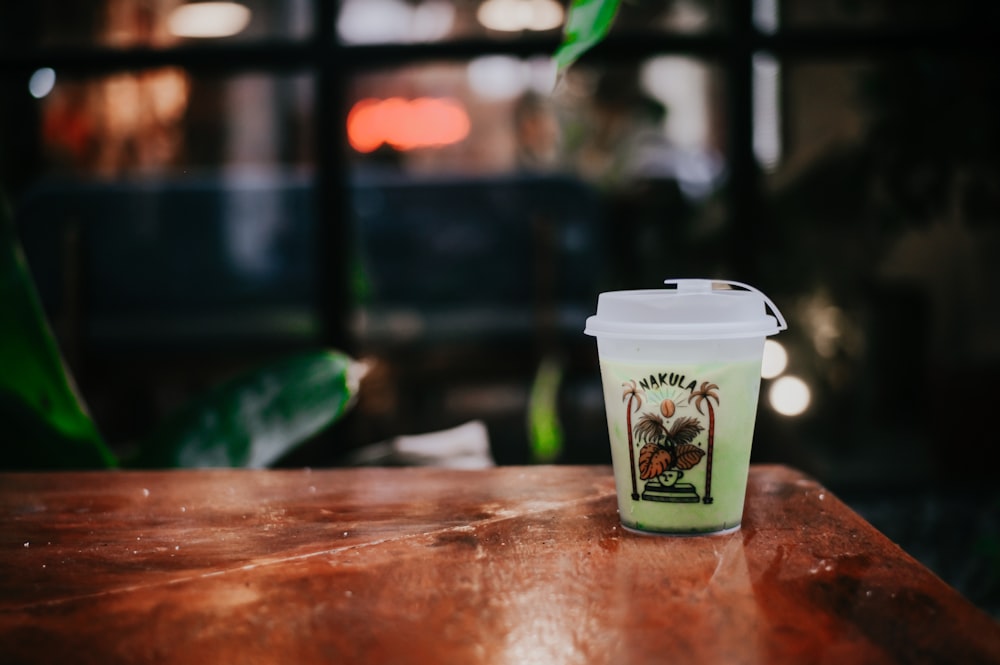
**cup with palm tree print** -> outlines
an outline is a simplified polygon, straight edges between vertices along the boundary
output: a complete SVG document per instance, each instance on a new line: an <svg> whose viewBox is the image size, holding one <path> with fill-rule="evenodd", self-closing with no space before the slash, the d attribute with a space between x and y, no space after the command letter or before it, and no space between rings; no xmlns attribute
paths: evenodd
<svg viewBox="0 0 1000 665"><path fill-rule="evenodd" d="M621 522L624 527L643 533L690 534L727 533L741 527L760 383L760 372L765 338L788 328L775 303L754 287L730 280L672 279L665 282L666 288L604 292L599 294L596 314L587 319L585 333L596 337Z"/></svg>

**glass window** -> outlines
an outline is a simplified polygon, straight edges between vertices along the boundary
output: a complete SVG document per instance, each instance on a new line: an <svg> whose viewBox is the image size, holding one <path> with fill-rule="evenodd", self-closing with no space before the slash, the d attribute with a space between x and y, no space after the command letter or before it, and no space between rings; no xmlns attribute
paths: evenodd
<svg viewBox="0 0 1000 665"><path fill-rule="evenodd" d="M884 0L861 2L850 0L789 0L779 3L783 28L884 28L895 30L902 28L950 28L979 26L998 17L996 5L972 0L957 0L944 3L933 0L903 1Z"/></svg>
<svg viewBox="0 0 1000 665"><path fill-rule="evenodd" d="M508 40L530 34L554 35L559 33L566 12L562 0L420 0L416 2L405 0L342 0L336 24L337 37L345 44L420 43L473 38Z"/></svg>
<svg viewBox="0 0 1000 665"><path fill-rule="evenodd" d="M38 178L28 184L16 207L26 252L53 320L64 321L84 303L87 320L76 322L88 342L98 348L217 344L232 337L254 342L312 339L318 334L314 242L312 76L246 74L231 76L196 76L176 67L90 78L58 80L38 102L43 159Z"/></svg>
<svg viewBox="0 0 1000 665"><path fill-rule="evenodd" d="M554 88L554 73L549 58L523 59L499 54L471 59L464 63L434 63L371 72L353 77L349 86L348 160L355 173L388 170L413 177L450 173L471 174L505 173L522 170L570 173L604 191L628 186L632 181L655 178L674 179L686 197L697 202L716 192L723 183L726 134L721 106L724 96L719 68L700 60L678 56L655 56L636 64L601 69L581 64Z"/></svg>
<svg viewBox="0 0 1000 665"><path fill-rule="evenodd" d="M336 27L338 37L346 44L401 43L420 43L477 38L504 42L526 37L559 37L565 20L567 0L342 0ZM655 0L636 3L623 3L613 29L616 33L645 32L697 33L719 28L723 20L723 3L716 0Z"/></svg>
<svg viewBox="0 0 1000 665"><path fill-rule="evenodd" d="M985 409L990 370L1000 356L1000 307L995 288L1000 241L996 228L1000 176L994 155L1000 154L1000 136L992 119L1000 112L987 62L922 56L903 60L784 61L785 153L767 181L767 205L773 225L765 259L776 291L784 289L783 300L792 304L789 331L777 341L787 346L790 372L805 380L813 394L812 408L798 420L778 419L771 428L772 410L764 410L760 456L773 453L766 446L794 445L787 439L815 441L815 449L801 452L846 484L881 473L879 464L864 461L875 451L897 460L896 479L935 473L941 439L975 441L971 421L947 406L949 390L958 389L971 396L961 409ZM854 456L857 466L845 462Z"/></svg>
<svg viewBox="0 0 1000 665"><path fill-rule="evenodd" d="M603 69L579 65L552 93L549 61L490 56L463 63L436 63L367 73L351 79L346 133L349 169L354 182L407 182L410 192L419 186L438 187L442 178L500 182L515 178L556 177L577 183L600 201L590 222L614 238L614 253L605 252L599 274L617 284L649 284L664 279L661 252L667 252L676 271L714 271L724 266L726 259L718 250L724 234L726 136L719 70L703 61L675 56L656 56L634 65ZM438 217L446 217L447 197L442 197ZM473 226L476 216L453 215ZM425 206L433 205L434 196L421 194Z"/></svg>
<svg viewBox="0 0 1000 665"><path fill-rule="evenodd" d="M313 0L227 0L223 2L191 2L184 0L148 0L140 3L130 0L82 0L68 3L57 0L41 0L37 2L7 3L0 10L0 36L7 45L21 47L76 47L93 46L119 48L152 47L160 48L209 40L219 43L233 43L267 39L300 40L311 36Z"/></svg>
<svg viewBox="0 0 1000 665"><path fill-rule="evenodd" d="M276 166L305 167L314 162L311 109L313 76L276 76L269 74L247 74L231 76L194 76L182 68L170 67L136 72L125 72L94 78L65 78L53 70L37 70L21 89L20 96L37 95L45 170L54 174L107 177L174 174L204 168L268 168ZM44 74L51 84L37 89L31 87Z"/></svg>
<svg viewBox="0 0 1000 665"><path fill-rule="evenodd" d="M724 268L729 254L725 228L726 137L720 71L703 60L666 55L608 68L576 66L553 92L549 61L497 55L456 63L432 63L368 72L349 81L347 132L354 232L358 245L353 330L361 349L382 359L424 405L418 409L393 398L407 429L438 429L448 422L479 417L489 423L501 454L526 460L524 424L529 387L541 352L569 357L563 370L578 375L567 384L576 458L598 461L608 456L601 427L591 427L589 406L601 400L591 339L581 334L597 293L614 285L633 288L655 285L673 274L708 274Z"/></svg>
<svg viewBox="0 0 1000 665"><path fill-rule="evenodd" d="M723 29L728 25L727 3L720 0L655 0L648 2L621 2L611 34L642 33L661 33L696 34Z"/></svg>

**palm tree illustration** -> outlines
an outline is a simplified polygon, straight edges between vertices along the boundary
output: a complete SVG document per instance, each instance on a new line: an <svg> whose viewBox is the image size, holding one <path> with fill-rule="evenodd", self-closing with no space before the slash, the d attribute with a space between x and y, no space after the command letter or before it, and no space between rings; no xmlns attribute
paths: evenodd
<svg viewBox="0 0 1000 665"><path fill-rule="evenodd" d="M627 400L626 411L626 423L628 434L628 441L631 473L632 491L632 500L639 500L639 495L637 489L637 484L635 466L635 459L633 435L631 420L633 411L637 412L642 403L642 399L643 391L639 389L635 381L633 380L622 384L625 389L623 393L623 401Z"/></svg>
<svg viewBox="0 0 1000 665"><path fill-rule="evenodd" d="M692 468L700 462L706 452L691 443L703 429L697 419L687 417L679 418L668 427L665 420L658 415L646 413L642 416L635 428L635 436L641 442L645 442L639 454L639 463L640 479L649 480L675 469L683 471Z"/></svg>
<svg viewBox="0 0 1000 665"><path fill-rule="evenodd" d="M688 403L694 400L699 414L703 414L702 407L703 403L707 404L708 415L709 419L707 452L706 483L705 495L702 501L706 504L712 504L711 488L714 446L715 414L712 402L713 398L719 404L718 385L706 382L702 382L700 389L689 395Z"/></svg>

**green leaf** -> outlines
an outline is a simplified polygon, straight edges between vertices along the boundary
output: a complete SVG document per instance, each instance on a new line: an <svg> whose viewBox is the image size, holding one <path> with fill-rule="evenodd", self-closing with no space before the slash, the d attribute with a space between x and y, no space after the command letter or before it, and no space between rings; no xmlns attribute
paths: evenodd
<svg viewBox="0 0 1000 665"><path fill-rule="evenodd" d="M532 387L529 401L528 424L530 447L533 463L550 463L556 460L562 452L563 444L563 431L558 414L558 395L563 373L560 363L552 357L545 357L540 364Z"/></svg>
<svg viewBox="0 0 1000 665"><path fill-rule="evenodd" d="M184 467L264 467L271 464L295 447L337 420L352 406L364 366L341 352L324 350L293 355L279 360L220 384L167 418L142 444L136 457L128 466L151 468Z"/></svg>
<svg viewBox="0 0 1000 665"><path fill-rule="evenodd" d="M2 422L4 447L0 456L0 468L9 471L92 469L109 467L109 462L101 449L94 446L93 441L88 438L79 438L54 428L35 407L26 402L20 395L0 387L0 422Z"/></svg>
<svg viewBox="0 0 1000 665"><path fill-rule="evenodd" d="M563 35L563 39L554 56L559 74L563 72L580 57L604 39L609 31L616 15L621 0L573 0L568 10Z"/></svg>
<svg viewBox="0 0 1000 665"><path fill-rule="evenodd" d="M5 424L4 438L6 448L1 454L0 465L6 466L6 460L31 460L40 468L95 468L116 466L117 460L103 440L77 391L47 321L22 251L6 201L0 192L0 391L5 392L0 404L0 422ZM21 440L6 426L7 422L20 424L42 437L46 443L37 450L29 451L13 449L33 445L29 440Z"/></svg>

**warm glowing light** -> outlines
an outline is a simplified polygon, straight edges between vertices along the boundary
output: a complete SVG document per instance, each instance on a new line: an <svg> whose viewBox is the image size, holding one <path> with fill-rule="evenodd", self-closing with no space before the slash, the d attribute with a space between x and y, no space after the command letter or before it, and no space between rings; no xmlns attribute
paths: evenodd
<svg viewBox="0 0 1000 665"><path fill-rule="evenodd" d="M491 55L478 57L470 61L467 67L467 75L470 89L480 97L486 99L512 99L523 93L526 87L522 68L522 61L516 57L501 55Z"/></svg>
<svg viewBox="0 0 1000 665"><path fill-rule="evenodd" d="M405 34L409 27L409 6L401 0L344 0L341 6L337 24L338 34L344 42L356 44L390 42L399 41L400 36Z"/></svg>
<svg viewBox="0 0 1000 665"><path fill-rule="evenodd" d="M561 26L564 18L563 6L554 0L485 0L477 11L477 19L485 27L492 30L508 32L516 32L525 30L542 31L555 29Z"/></svg>
<svg viewBox="0 0 1000 665"><path fill-rule="evenodd" d="M434 0L429 0L413 8L410 23L410 27L413 41L420 41L425 42L441 40L450 33L454 25L455 19L455 6L450 2Z"/></svg>
<svg viewBox="0 0 1000 665"><path fill-rule="evenodd" d="M811 401L811 392L808 386L802 379L792 376L784 376L774 381L768 393L769 403L774 410L783 415L790 416L797 416L804 412L808 407Z"/></svg>
<svg viewBox="0 0 1000 665"><path fill-rule="evenodd" d="M455 24L455 8L452 2L444 0L426 0L416 5L402 0L342 0L337 21L338 36L346 43L355 44L378 43L405 43L437 41L447 36Z"/></svg>
<svg viewBox="0 0 1000 665"><path fill-rule="evenodd" d="M400 151L422 148L443 146L461 141L469 134L470 122L467 112L458 100L443 98L419 98L411 100L396 97L388 99L363 99L356 103L348 114L347 129L349 142L355 150L365 153L374 151L382 145L387 144Z"/></svg>
<svg viewBox="0 0 1000 665"><path fill-rule="evenodd" d="M54 87L56 80L56 75L54 69L45 67L37 70L30 77L28 86L30 94L36 99L40 99L48 95Z"/></svg>
<svg viewBox="0 0 1000 665"><path fill-rule="evenodd" d="M469 87L480 98L490 100L514 99L529 89L542 94L549 94L553 90L556 79L556 69L554 60L550 57L537 57L524 60L512 56L500 55L486 55L472 59L466 68Z"/></svg>
<svg viewBox="0 0 1000 665"><path fill-rule="evenodd" d="M247 7L235 2L221 1L217 2L197 2L181 5L174 9L168 19L169 30L174 36L196 38L218 38L231 36L237 34L246 28L251 18L251 12Z"/></svg>
<svg viewBox="0 0 1000 665"><path fill-rule="evenodd" d="M786 369L788 358L787 352L779 342L769 339L765 341L763 353L763 359L761 371L761 376L766 379L770 379L778 376Z"/></svg>

